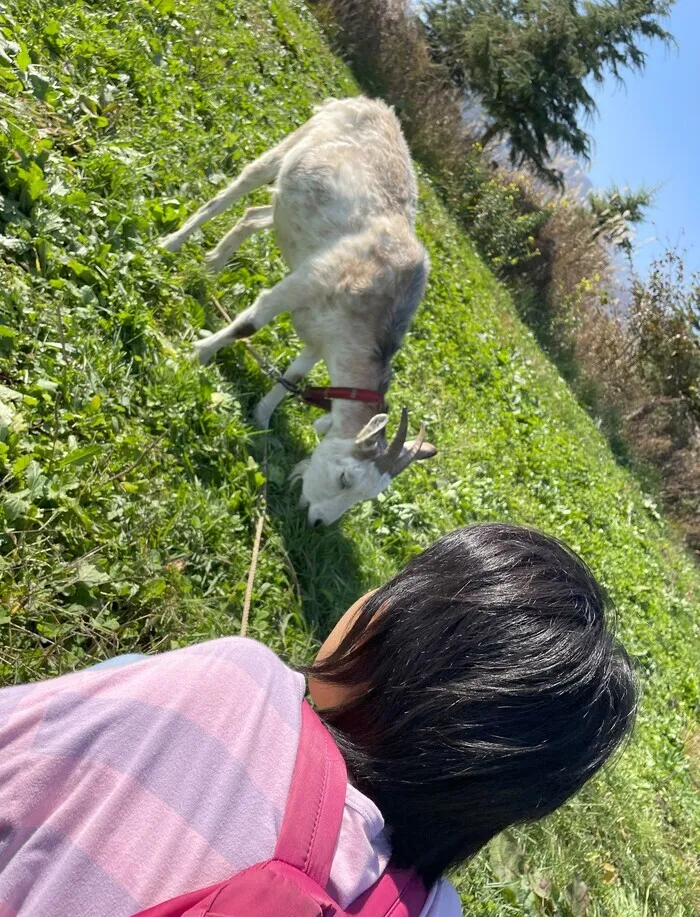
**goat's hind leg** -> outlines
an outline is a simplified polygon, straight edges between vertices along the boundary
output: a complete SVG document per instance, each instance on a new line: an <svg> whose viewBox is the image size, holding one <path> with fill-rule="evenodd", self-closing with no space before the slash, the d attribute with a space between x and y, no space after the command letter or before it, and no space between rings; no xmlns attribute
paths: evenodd
<svg viewBox="0 0 700 917"><path fill-rule="evenodd" d="M199 227L233 205L235 201L262 186L275 182L284 154L283 143L244 168L237 178L206 203L187 220L180 229L160 240L161 247L171 252L176 252L192 234Z"/></svg>
<svg viewBox="0 0 700 917"><path fill-rule="evenodd" d="M160 240L160 246L171 252L176 252L196 229L231 206L235 201L260 187L271 184L276 180L285 155L292 149L307 132L310 122L308 122L257 159L244 167L240 175L205 204L186 221L181 228Z"/></svg>
<svg viewBox="0 0 700 917"><path fill-rule="evenodd" d="M271 228L273 224L273 206L262 206L249 208L238 222L220 241L215 248L206 254L205 259L208 264L208 268L213 274L221 271L231 256L245 240L257 231Z"/></svg>

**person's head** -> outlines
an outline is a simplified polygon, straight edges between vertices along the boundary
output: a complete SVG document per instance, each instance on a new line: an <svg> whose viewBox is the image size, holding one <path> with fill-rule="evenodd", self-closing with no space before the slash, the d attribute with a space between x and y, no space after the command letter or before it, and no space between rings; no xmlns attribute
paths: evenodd
<svg viewBox="0 0 700 917"><path fill-rule="evenodd" d="M506 524L482 524L460 529L437 541L383 586L353 606L339 624L308 671L311 695L346 759L352 781L379 805L390 831L397 865L415 867L428 882L471 856L506 826L543 817L573 795L608 759L632 727L636 702L636 685L631 662L609 628L606 596L583 561L557 540L530 529Z"/></svg>

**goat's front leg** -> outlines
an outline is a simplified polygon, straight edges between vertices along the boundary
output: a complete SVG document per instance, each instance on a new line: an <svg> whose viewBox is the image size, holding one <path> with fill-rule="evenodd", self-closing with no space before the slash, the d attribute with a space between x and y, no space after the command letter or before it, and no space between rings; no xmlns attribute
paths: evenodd
<svg viewBox="0 0 700 917"><path fill-rule="evenodd" d="M297 272L293 272L271 289L263 292L259 295L254 304L239 314L230 325L211 335L195 343L195 349L201 363L206 364L221 349L238 339L252 336L254 333L284 311L293 311L308 298L309 293L308 284Z"/></svg>
<svg viewBox="0 0 700 917"><path fill-rule="evenodd" d="M254 411L254 418L257 425L263 429L267 429L273 412L289 393L285 386L278 382L259 402ZM294 384L309 373L313 367L320 359L319 355L311 348L306 346L282 375L284 380Z"/></svg>
<svg viewBox="0 0 700 917"><path fill-rule="evenodd" d="M315 420L312 425L319 436L323 436L329 432L333 423L333 418L330 412L329 413L322 415Z"/></svg>

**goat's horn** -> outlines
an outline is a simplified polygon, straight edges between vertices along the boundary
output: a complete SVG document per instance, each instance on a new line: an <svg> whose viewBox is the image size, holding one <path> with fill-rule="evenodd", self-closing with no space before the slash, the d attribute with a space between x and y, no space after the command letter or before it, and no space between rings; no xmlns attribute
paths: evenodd
<svg viewBox="0 0 700 917"><path fill-rule="evenodd" d="M425 424L422 423L418 434L411 446L404 454L399 457L390 471L392 478L396 476L408 467L416 458L420 452L424 442L425 436Z"/></svg>
<svg viewBox="0 0 700 917"><path fill-rule="evenodd" d="M375 461L380 472L394 474L394 467L398 461L402 451L406 438L408 430L408 412L406 407L402 408L400 421L395 437L385 450Z"/></svg>

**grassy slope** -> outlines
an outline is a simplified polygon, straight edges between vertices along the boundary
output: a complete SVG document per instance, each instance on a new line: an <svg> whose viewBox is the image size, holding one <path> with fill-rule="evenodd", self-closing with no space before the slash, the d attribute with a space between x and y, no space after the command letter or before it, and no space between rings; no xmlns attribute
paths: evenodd
<svg viewBox="0 0 700 917"><path fill-rule="evenodd" d="M133 648L160 649L238 630L260 483L261 441L245 417L267 382L242 349L231 348L215 368L200 370L187 359L195 327L219 323L213 297L234 313L285 270L270 236L247 243L215 287L202 271L200 244L173 258L156 252L152 241L249 160L306 118L314 101L357 91L345 69L327 50L306 7L283 0L115 0L109 3L20 0L0 5L0 27L6 40L0 61L3 224L0 240L0 479L5 493L0 518L0 665L5 682L45 676ZM639 656L646 689L636 740L618 766L547 823L517 832L529 872L505 844L457 878L470 915L526 913L544 903L527 889L538 868L556 894L578 874L591 889L573 914L691 915L699 885L693 840L700 828L698 796L685 746L698 705L698 630L692 614L700 594L700 579L667 536L654 506L613 462L603 440L516 318L510 302L439 205L426 179L419 228L435 265L427 299L399 359L392 398L428 420L441 457L406 474L383 500L359 508L334 530L309 531L283 483L290 466L312 445L309 410L292 403L281 410L270 436L270 511L254 594L252 633L294 659L305 658L343 608L440 533L473 520L506 519L535 524L568 540L593 566L617 600L624 641ZM283 365L295 348L285 321L259 335L257 346ZM211 242L233 218L230 214L205 233Z"/></svg>

